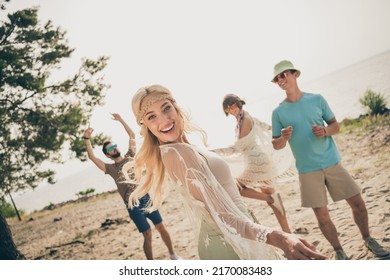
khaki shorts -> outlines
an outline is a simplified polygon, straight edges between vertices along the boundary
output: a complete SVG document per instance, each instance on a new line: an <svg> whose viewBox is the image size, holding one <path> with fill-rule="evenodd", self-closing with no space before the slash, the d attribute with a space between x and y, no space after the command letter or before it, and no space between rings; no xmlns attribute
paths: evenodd
<svg viewBox="0 0 390 280"><path fill-rule="evenodd" d="M346 169L339 163L321 170L299 174L302 207L307 207L316 208L326 206L328 203L326 188L333 201L337 201L349 198L360 193L360 188L353 179Z"/></svg>

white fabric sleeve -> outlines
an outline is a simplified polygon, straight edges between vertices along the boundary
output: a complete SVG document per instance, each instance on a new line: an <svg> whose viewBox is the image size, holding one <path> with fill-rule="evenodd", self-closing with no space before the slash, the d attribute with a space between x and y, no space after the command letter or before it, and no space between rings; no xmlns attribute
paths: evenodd
<svg viewBox="0 0 390 280"><path fill-rule="evenodd" d="M220 231L223 233L224 237L241 257L245 259L250 258L254 258L251 251L256 249L251 241L265 245L260 250L255 258L270 259L269 255L274 253L271 246L265 243L267 240L267 234L273 231L271 228L255 223L238 208L224 189L215 178L207 164L206 160L188 144L170 144L161 146L161 150L162 158L166 171L172 180L186 189L184 191L188 192L193 199L190 203L198 204L198 207L190 207L196 211L195 215L203 215L207 213Z"/></svg>
<svg viewBox="0 0 390 280"><path fill-rule="evenodd" d="M227 147L223 148L219 148L211 150L212 151L220 155L226 156L231 155L237 152L237 147L236 149L235 145L234 145Z"/></svg>

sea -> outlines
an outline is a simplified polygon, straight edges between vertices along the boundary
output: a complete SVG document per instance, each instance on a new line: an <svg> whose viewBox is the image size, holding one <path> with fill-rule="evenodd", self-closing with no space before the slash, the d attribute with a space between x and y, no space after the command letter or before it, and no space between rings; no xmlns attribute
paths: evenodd
<svg viewBox="0 0 390 280"><path fill-rule="evenodd" d="M317 79L301 84L300 88L306 92L316 93L320 93L326 98L337 118L340 121L346 118L355 118L367 112L360 103L358 98L362 97L367 89L383 94L387 101L387 107L390 107L390 50L387 51L343 68ZM117 189L116 186L110 176L106 175L94 166L91 162L83 163L74 160L66 165L72 164L77 172L67 176L62 174L58 179L55 184L44 184L39 186L33 190L27 190L21 193L13 194L14 201L18 209L23 209L25 213L30 213L36 210L39 210L51 204L59 203L77 198L79 192L91 188L95 189L95 193L100 193ZM59 165L57 173L61 175L61 168ZM280 99L280 95L275 94L275 98Z"/></svg>

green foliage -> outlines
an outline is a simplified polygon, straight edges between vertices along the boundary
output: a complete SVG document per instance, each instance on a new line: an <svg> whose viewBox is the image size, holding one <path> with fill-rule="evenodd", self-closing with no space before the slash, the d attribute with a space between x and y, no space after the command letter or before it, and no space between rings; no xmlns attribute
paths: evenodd
<svg viewBox="0 0 390 280"><path fill-rule="evenodd" d="M340 131L342 132L355 129L355 128L362 127L363 125L363 120L359 119L351 119L347 118L340 122L341 128L340 126Z"/></svg>
<svg viewBox="0 0 390 280"><path fill-rule="evenodd" d="M361 117L354 119L349 119L347 118L340 122L340 131L343 132L349 131L351 130L355 130L359 128L364 129L368 129L372 127L372 126L383 125L389 125L390 120L390 116L388 115L375 115L371 116L367 116Z"/></svg>
<svg viewBox="0 0 390 280"><path fill-rule="evenodd" d="M359 99L360 103L364 106L368 108L368 112L370 115L374 115L381 114L385 113L387 109L386 106L386 100L384 96L380 93L378 93L368 89L365 93L364 96Z"/></svg>
<svg viewBox="0 0 390 280"><path fill-rule="evenodd" d="M15 217L17 214L12 204L7 202L6 202L4 198L3 198L1 199L0 200L0 211L5 218L8 218ZM20 210L19 208L19 214L24 214L25 212L24 210Z"/></svg>
<svg viewBox="0 0 390 280"><path fill-rule="evenodd" d="M82 136L94 107L103 104L106 90L110 87L104 83L102 72L107 65L108 57L100 57L95 60L84 58L78 71L72 76L62 81L57 81L52 78L53 71L61 68L61 62L70 56L74 50L67 45L66 32L55 26L49 21L44 25L39 22L36 8L32 8L18 11L9 15L6 21L0 23L0 166L0 198L4 196L7 190L13 192L27 188L35 188L43 179L53 184L55 173L49 169L42 169L42 163L48 161L60 163L62 159L61 153L65 147L70 147L71 152L70 157L76 157L82 160L87 160L85 147ZM94 144L101 145L105 137L101 134L94 137Z"/></svg>
<svg viewBox="0 0 390 280"><path fill-rule="evenodd" d="M93 188L87 188L86 190L82 191L81 191L75 194L79 197L86 197L90 195L95 192L95 189Z"/></svg>
<svg viewBox="0 0 390 280"><path fill-rule="evenodd" d="M46 206L42 209L47 209L52 210L56 208L56 205L54 203L50 202L49 205Z"/></svg>

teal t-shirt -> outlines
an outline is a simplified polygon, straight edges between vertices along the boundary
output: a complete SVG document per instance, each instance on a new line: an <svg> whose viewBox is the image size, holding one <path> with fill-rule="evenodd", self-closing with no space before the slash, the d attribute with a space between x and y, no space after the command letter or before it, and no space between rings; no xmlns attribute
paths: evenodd
<svg viewBox="0 0 390 280"><path fill-rule="evenodd" d="M272 131L273 137L277 137L281 136L281 129L289 126L293 126L292 138L288 141L296 160L296 166L300 174L323 169L340 162L341 158L335 143L332 137L328 136L321 138L316 137L312 131L312 125L319 125L324 126L324 122L332 119L334 115L325 99L320 94L304 93L301 99L293 103L284 101L272 112Z"/></svg>

